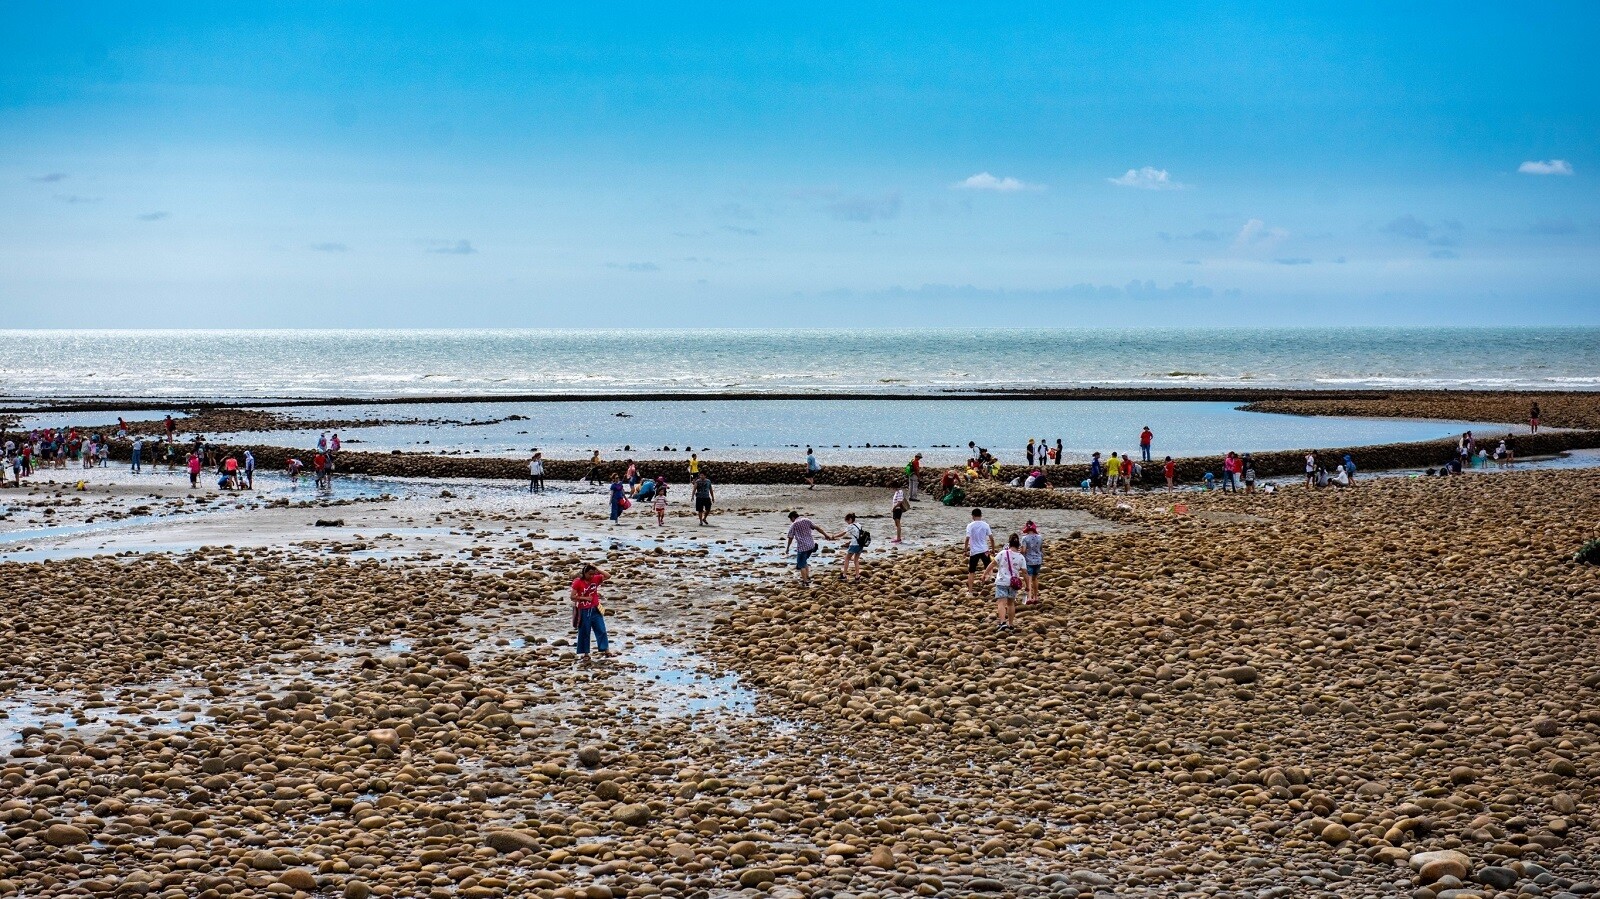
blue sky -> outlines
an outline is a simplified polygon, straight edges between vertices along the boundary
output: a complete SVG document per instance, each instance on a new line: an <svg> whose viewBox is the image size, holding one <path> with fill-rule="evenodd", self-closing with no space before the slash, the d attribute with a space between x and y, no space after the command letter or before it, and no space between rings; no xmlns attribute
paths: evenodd
<svg viewBox="0 0 1600 899"><path fill-rule="evenodd" d="M697 326L1284 324L1600 324L1600 75L1597 4L1328 4L1286 15L1276 5L1212 3L1096 11L1055 3L1009 9L931 3L738 6L482 4L456 11L447 4L0 4L0 290L11 326Z"/></svg>

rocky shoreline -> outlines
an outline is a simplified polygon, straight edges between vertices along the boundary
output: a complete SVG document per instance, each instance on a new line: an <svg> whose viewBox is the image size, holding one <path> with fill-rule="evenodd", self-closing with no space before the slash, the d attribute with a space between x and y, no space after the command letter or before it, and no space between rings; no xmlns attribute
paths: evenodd
<svg viewBox="0 0 1600 899"><path fill-rule="evenodd" d="M991 599L965 595L965 565L954 538L900 553L874 548L861 581L798 588L790 572L733 554L732 531L635 536L633 526L588 536L595 514L529 498L342 508L353 524L313 543L0 565L0 587L13 597L0 673L0 725L13 739L0 770L0 895L308 896L587 899L753 895L839 899L848 896L1322 896L1423 899L1587 895L1600 886L1600 676L1591 664L1600 617L1600 568L1573 562L1572 549L1593 535L1600 471L1568 470L1456 479L1384 480L1355 490L1188 496L1189 515L1172 515L1161 495L1108 499L1061 493L1095 514L1121 512L1115 527L1047 530L1042 606L1022 608L1016 634L994 632ZM561 595L575 565L599 558L614 577L607 605L625 654L609 665L574 670ZM353 554L403 532L411 515L462 536L459 557ZM792 490L754 497L725 516L780 520L782 507L812 496ZM236 533L310 512L267 508L230 512ZM700 651L716 671L661 667L661 658ZM1022 515L994 516L1003 535ZM916 508L917 519L962 511Z"/></svg>

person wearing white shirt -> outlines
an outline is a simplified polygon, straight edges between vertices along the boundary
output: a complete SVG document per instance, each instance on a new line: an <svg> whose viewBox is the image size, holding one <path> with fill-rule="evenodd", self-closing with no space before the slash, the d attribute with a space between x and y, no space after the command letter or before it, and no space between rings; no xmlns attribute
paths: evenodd
<svg viewBox="0 0 1600 899"><path fill-rule="evenodd" d="M974 508L971 513L972 521L967 525L964 546L968 556L969 573L968 578L968 592L977 595L976 580L978 572L988 570L995 547L992 530L987 522L983 520L981 508Z"/></svg>

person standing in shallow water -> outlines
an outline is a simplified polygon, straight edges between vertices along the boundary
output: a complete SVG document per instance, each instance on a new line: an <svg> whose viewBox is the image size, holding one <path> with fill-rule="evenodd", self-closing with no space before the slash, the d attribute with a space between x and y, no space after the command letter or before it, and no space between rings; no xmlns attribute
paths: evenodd
<svg viewBox="0 0 1600 899"><path fill-rule="evenodd" d="M1541 412L1538 402L1532 402L1530 409L1530 434L1537 434L1540 422Z"/></svg>
<svg viewBox="0 0 1600 899"><path fill-rule="evenodd" d="M571 584L570 597L573 608L573 622L577 631L576 658L582 664L588 664L592 637L601 656L610 656L609 641L598 587L607 580L608 575L593 564L584 564L579 575Z"/></svg>

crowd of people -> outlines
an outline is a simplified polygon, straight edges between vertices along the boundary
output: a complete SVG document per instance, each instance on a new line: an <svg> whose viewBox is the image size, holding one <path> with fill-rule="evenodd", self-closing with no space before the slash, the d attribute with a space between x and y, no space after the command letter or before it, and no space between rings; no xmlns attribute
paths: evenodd
<svg viewBox="0 0 1600 899"><path fill-rule="evenodd" d="M199 489L204 471L214 471L218 490L254 490L257 464L252 450L229 450L209 442L198 432L183 447L178 444L176 423L170 415L163 420L161 434L149 439L142 433L131 433L127 423L119 417L115 435L127 445L130 473L143 474L147 466L165 465L166 471L176 471L181 466L188 475L190 488ZM67 428L35 428L17 435L0 434L0 485L20 485L23 479L43 469L94 468L110 467L111 443L101 432ZM340 444L339 435L322 433L312 454L312 469L317 487L330 488ZM286 461L286 474L296 483L305 467L300 459L292 457Z"/></svg>

